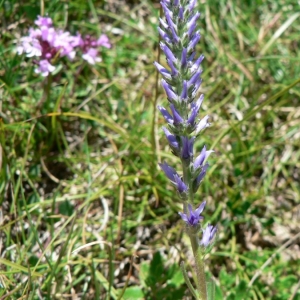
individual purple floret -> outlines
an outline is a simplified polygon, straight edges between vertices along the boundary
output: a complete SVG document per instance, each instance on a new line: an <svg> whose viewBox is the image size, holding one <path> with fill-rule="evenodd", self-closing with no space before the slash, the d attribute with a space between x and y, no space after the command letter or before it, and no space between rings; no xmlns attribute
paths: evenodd
<svg viewBox="0 0 300 300"><path fill-rule="evenodd" d="M207 163L201 168L200 169L201 171L200 172L195 179L193 183L193 192L196 193L200 185L200 184L205 176L208 168L209 166L209 164Z"/></svg>
<svg viewBox="0 0 300 300"><path fill-rule="evenodd" d="M165 163L159 164L161 168L172 183L176 186L179 193L182 193L187 191L187 185L183 182L181 178L174 169L164 162Z"/></svg>
<svg viewBox="0 0 300 300"><path fill-rule="evenodd" d="M37 74L41 74L44 77L48 76L50 72L51 74L55 69L56 68L52 65L51 65L49 61L45 59L46 60L40 60L38 64L38 66L35 70L35 71Z"/></svg>
<svg viewBox="0 0 300 300"><path fill-rule="evenodd" d="M101 62L101 58L98 56L98 52L97 49L93 48L91 48L87 50L82 56L82 58L88 62L88 63L93 65L97 62Z"/></svg>
<svg viewBox="0 0 300 300"><path fill-rule="evenodd" d="M190 139L184 136L182 136L181 139L182 146L181 157L184 160L189 160L193 158L193 149L195 137L193 137Z"/></svg>
<svg viewBox="0 0 300 300"><path fill-rule="evenodd" d="M190 126L194 127L196 124L195 125L196 118L198 114L200 108L203 101L204 97L202 94L199 99L198 99L196 103L195 102L191 103L191 112L189 117L187 121Z"/></svg>
<svg viewBox="0 0 300 300"><path fill-rule="evenodd" d="M212 150L206 151L206 146L204 146L201 152L198 157L194 160L194 168L196 169L200 169L198 168L203 167L203 165L204 161L208 158L211 153L215 151Z"/></svg>
<svg viewBox="0 0 300 300"><path fill-rule="evenodd" d="M207 226L203 232L203 235L201 240L199 244L202 246L207 247L213 240L217 231L217 227L216 226L208 225Z"/></svg>
<svg viewBox="0 0 300 300"><path fill-rule="evenodd" d="M181 116L179 112L177 110L173 104L170 104L170 108L172 112L174 121L174 125L178 125L183 123L184 121L184 120Z"/></svg>
<svg viewBox="0 0 300 300"><path fill-rule="evenodd" d="M198 225L201 220L203 220L203 216L200 215L204 209L206 204L206 202L205 201L200 204L200 206L195 210L194 211L191 204L188 204L188 213L183 213L179 212L179 214L183 220L188 226L192 226L193 227Z"/></svg>
<svg viewBox="0 0 300 300"><path fill-rule="evenodd" d="M195 135L196 134L197 134L204 129L210 126L210 123L207 122L209 117L210 116L205 116L204 118L200 120L200 121L196 127Z"/></svg>
<svg viewBox="0 0 300 300"><path fill-rule="evenodd" d="M163 131L164 131L166 136L168 140L170 145L174 151L178 150L179 144L176 138L177 137L170 133L170 132L167 128L163 127L162 126Z"/></svg>
<svg viewBox="0 0 300 300"><path fill-rule="evenodd" d="M20 43L17 47L17 53L20 55L24 53L25 53L27 57L40 56L42 55L42 48L40 44L39 40L31 36L27 36L29 37L23 37L20 39Z"/></svg>
<svg viewBox="0 0 300 300"><path fill-rule="evenodd" d="M53 23L52 19L50 17L46 17L38 16L38 19L34 22L37 26L42 27L42 26L51 27Z"/></svg>

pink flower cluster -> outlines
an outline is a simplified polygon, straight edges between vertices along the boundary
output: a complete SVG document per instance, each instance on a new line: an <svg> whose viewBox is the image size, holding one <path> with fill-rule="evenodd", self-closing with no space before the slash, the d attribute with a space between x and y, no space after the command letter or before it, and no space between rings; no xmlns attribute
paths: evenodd
<svg viewBox="0 0 300 300"><path fill-rule="evenodd" d="M99 52L98 47L102 46L107 48L111 47L110 41L106 35L101 35L99 39L95 39L88 35L83 37L78 32L76 36L72 36L69 32L56 29L53 26L52 18L38 16L38 18L35 22L37 29L31 28L29 30L29 35L21 38L17 48L17 53L20 55L25 53L27 57L38 57L37 65L35 72L45 77L55 71L56 67L53 65L57 58L66 56L71 60L75 59L76 50L80 50L82 58L90 64L94 65L96 62L100 62Z"/></svg>

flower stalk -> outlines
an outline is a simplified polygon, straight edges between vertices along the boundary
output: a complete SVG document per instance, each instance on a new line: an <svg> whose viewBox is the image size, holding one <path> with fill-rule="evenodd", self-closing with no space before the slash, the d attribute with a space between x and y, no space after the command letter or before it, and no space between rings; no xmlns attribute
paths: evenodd
<svg viewBox="0 0 300 300"><path fill-rule="evenodd" d="M197 278L196 283L197 293L192 286L182 265L185 280L193 296L198 299L205 300L214 300L207 293L204 263L204 256L206 249L214 239L217 230L215 226L208 225L203 229L201 223L204 217L200 215L205 208L206 202L202 202L198 208L194 209L195 195L204 177L209 166L207 160L213 150L206 150L205 145L197 157L194 157L194 143L201 132L210 125L207 115L199 120L198 114L204 99L203 95L196 96L202 82L201 76L202 72L201 63L204 58L203 54L197 57L195 48L200 39L200 32L196 30L200 13L195 11L196 0L162 0L161 4L165 18L160 20L160 26L158 30L162 40L160 47L166 58L167 68L155 61L154 65L162 76L161 84L166 94L169 104L169 110L159 105L158 108L167 123L167 127L162 127L173 154L180 158L181 163L182 177L174 169L165 162L159 165L176 189L183 204L183 212L179 213L185 225L192 247ZM198 237L202 234L202 238Z"/></svg>

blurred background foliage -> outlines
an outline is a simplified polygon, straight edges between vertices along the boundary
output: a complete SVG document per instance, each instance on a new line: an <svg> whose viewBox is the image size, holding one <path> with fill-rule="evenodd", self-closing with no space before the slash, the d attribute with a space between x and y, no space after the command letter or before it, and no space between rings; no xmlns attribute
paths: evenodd
<svg viewBox="0 0 300 300"><path fill-rule="evenodd" d="M183 259L192 271L192 257L178 212L182 209L173 189L157 166L158 161L164 160L176 167L178 161L172 156L160 129L163 121L155 110L156 103L167 103L160 86L156 94L157 79L153 62L158 56L158 38L157 29L160 6L158 2L113 0L29 1L3 0L0 7L1 23L0 38L0 160L1 168L0 193L0 299L191 299L180 272L179 263ZM216 282L216 299L300 299L299 245L300 211L300 85L299 0L258 1L198 0L198 9L201 13L199 24L202 36L198 51L204 54L202 91L206 98L200 115L210 114L212 126L203 133L196 145L198 152L205 145L216 152L209 158L211 167L198 193L198 202L208 201L205 219L219 227L217 242L207 258L207 274ZM32 60L14 53L18 39L26 34L41 11L41 5L57 26L74 34L78 31L98 37L102 32L109 36L114 48L102 50L102 62L94 66L66 61L52 81L50 101L45 101L44 92L46 81L35 74Z"/></svg>

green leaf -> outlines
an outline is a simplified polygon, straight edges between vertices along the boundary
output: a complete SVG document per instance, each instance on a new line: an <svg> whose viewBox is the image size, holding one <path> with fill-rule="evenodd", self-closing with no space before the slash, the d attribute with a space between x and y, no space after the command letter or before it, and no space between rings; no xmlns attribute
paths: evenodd
<svg viewBox="0 0 300 300"><path fill-rule="evenodd" d="M37 265L39 261L38 257L34 255L33 255L29 257L28 262L31 267L35 267Z"/></svg>
<svg viewBox="0 0 300 300"><path fill-rule="evenodd" d="M241 280L236 289L236 293L235 298L237 300L242 300L246 299L247 283L243 280Z"/></svg>
<svg viewBox="0 0 300 300"><path fill-rule="evenodd" d="M135 286L127 288L124 294L123 298L126 300L137 300L142 299L144 298L144 294L141 288L137 286Z"/></svg>
<svg viewBox="0 0 300 300"><path fill-rule="evenodd" d="M64 201L63 202L59 204L59 213L63 215L70 216L72 215L74 211L74 207L73 206L70 202L71 201L66 200Z"/></svg>
<svg viewBox="0 0 300 300"><path fill-rule="evenodd" d="M144 287L147 287L147 285L146 281L149 275L149 271L150 267L148 263L147 262L143 262L145 263L142 263L140 267L140 271L139 275L141 283Z"/></svg>
<svg viewBox="0 0 300 300"><path fill-rule="evenodd" d="M221 288L217 285L215 285L215 300L223 300L224 298Z"/></svg>
<svg viewBox="0 0 300 300"><path fill-rule="evenodd" d="M181 271L181 270L178 269L178 270L174 272L172 278L171 276L170 283L172 284L176 287L178 287L184 283L185 282L184 279L183 275Z"/></svg>

